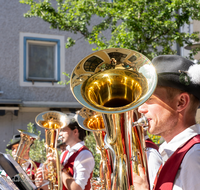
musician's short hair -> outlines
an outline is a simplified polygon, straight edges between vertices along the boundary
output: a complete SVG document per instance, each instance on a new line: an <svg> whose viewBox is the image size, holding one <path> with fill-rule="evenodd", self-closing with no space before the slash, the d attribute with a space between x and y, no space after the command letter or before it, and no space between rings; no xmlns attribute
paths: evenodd
<svg viewBox="0 0 200 190"><path fill-rule="evenodd" d="M85 138L87 133L86 130L85 130L79 126L79 125L76 121L75 119L71 119L71 120L68 126L71 130L78 129L79 135L79 139L82 141L84 141Z"/></svg>

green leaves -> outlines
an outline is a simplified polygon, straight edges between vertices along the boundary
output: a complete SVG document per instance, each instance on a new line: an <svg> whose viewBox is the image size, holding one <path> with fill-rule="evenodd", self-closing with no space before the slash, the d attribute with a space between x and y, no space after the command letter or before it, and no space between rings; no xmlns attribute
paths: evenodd
<svg viewBox="0 0 200 190"><path fill-rule="evenodd" d="M105 49L111 47L120 47L137 50L150 58L154 55L175 53L172 49L172 44L177 43L181 46L185 45L191 40L198 39L198 34L187 34L178 30L185 24L189 24L191 18L194 19L200 20L200 4L198 1L184 0L153 0L149 1L141 0L116 0L112 3L96 0L57 0L57 6L51 4L51 0L38 2L31 0L22 0L19 2L30 5L30 10L24 16L29 17L36 16L51 24L51 28L67 31L77 34L79 33L91 44L96 44L95 50ZM67 48L75 44L75 40L69 37L65 47ZM93 23L91 28L90 23Z"/></svg>
<svg viewBox="0 0 200 190"><path fill-rule="evenodd" d="M96 141L94 137L93 133L90 133L90 134L86 136L85 141L86 146L87 146L92 153L94 157L95 161L95 166L93 172L93 177L99 177L99 172L100 162L101 156L98 152L97 154L96 145Z"/></svg>
<svg viewBox="0 0 200 190"><path fill-rule="evenodd" d="M45 139L40 139L40 138L36 140L35 139L33 145L31 147L29 152L30 158L34 161L41 162L39 163L44 163L46 160L46 156L45 143ZM27 123L27 131L31 133L33 133L39 136L41 135L41 131L36 129L35 125L32 123L30 121L28 125Z"/></svg>
<svg viewBox="0 0 200 190"><path fill-rule="evenodd" d="M69 80L61 81L58 82L58 84L63 85L68 85L70 82L70 75L67 73L65 72L61 73L66 76Z"/></svg>

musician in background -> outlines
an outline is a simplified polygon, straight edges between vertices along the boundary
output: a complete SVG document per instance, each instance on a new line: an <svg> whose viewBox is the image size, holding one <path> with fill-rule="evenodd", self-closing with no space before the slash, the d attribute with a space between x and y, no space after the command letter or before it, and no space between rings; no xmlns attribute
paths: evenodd
<svg viewBox="0 0 200 190"><path fill-rule="evenodd" d="M60 136L62 137L62 141L66 143L68 145L66 149L61 155L61 163L63 167L61 176L62 178L63 186L63 190L90 190L91 185L90 184L90 180L92 176L95 163L94 158L92 154L85 145L84 143L84 139L86 135L86 131L80 127L79 126L74 117L70 121L69 125L62 129L61 128ZM42 172L40 169L37 173L37 177L36 179L38 183L36 184L38 187L43 184L44 184L44 180L42 178ZM51 161L54 159L51 155L47 155L48 160ZM44 185L43 190L48 189L46 185L45 187Z"/></svg>
<svg viewBox="0 0 200 190"><path fill-rule="evenodd" d="M34 168L30 168L33 166L31 166L31 162L33 162L29 156L30 147L25 154L24 153L23 159L20 159L20 163L19 163L23 169L28 174L30 174L30 170L32 170L33 179L35 178L34 175ZM8 144L6 148L9 150L12 150L12 156L15 157L17 152L18 147L21 139L20 134L15 134L17 135L14 135L12 139L10 144ZM38 168L39 167L41 166L41 163L37 162L34 161L34 162Z"/></svg>
<svg viewBox="0 0 200 190"><path fill-rule="evenodd" d="M149 122L148 132L152 134L162 136L165 141L159 148L159 151L162 157L162 165L160 168L154 181L154 190L197 190L200 186L200 182L199 178L200 174L200 125L196 123L195 119L197 110L200 104L200 65L194 63L178 55L164 55L154 58L152 61L158 73L158 84L152 96L142 105L138 109L138 111L146 116ZM150 188L141 166L139 166L140 176L134 173L134 190L146 190Z"/></svg>

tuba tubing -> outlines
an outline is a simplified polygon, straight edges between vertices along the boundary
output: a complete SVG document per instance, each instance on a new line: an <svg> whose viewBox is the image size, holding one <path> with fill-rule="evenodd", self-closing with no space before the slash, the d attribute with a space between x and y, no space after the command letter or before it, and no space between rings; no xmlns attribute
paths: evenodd
<svg viewBox="0 0 200 190"><path fill-rule="evenodd" d="M71 90L74 96L81 105L102 115L105 131L107 136L104 141L111 153L114 164L112 176L111 189L124 190L134 189L133 184L133 172L137 173L138 164L142 165L146 174L148 175L147 164L144 141L143 127L139 125L132 126L134 121L135 123L138 118L134 117L135 113L140 105L146 102L155 90L157 83L157 76L155 68L149 59L140 53L133 50L118 48L111 48L95 52L82 59L73 70L70 81ZM101 130L103 129L98 129L94 128L94 130Z"/></svg>

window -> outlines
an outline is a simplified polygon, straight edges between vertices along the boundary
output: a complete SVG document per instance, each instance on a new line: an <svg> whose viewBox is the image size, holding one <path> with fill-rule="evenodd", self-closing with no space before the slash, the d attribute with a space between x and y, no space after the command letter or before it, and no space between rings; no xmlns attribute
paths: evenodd
<svg viewBox="0 0 200 190"><path fill-rule="evenodd" d="M64 36L46 35L38 34L24 33L20 33L20 85L23 86L63 86L56 83L59 81L64 81L64 77L61 72L64 72Z"/></svg>

